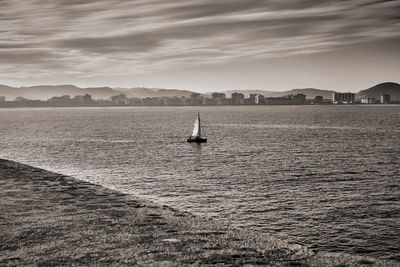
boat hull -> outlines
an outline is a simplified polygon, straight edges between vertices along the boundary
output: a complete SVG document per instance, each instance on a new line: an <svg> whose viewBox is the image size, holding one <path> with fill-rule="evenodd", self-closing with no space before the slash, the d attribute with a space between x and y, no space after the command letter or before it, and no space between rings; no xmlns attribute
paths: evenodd
<svg viewBox="0 0 400 267"><path fill-rule="evenodd" d="M191 137L187 139L187 142L192 143L207 143L207 139L205 138L195 137L197 138L191 138Z"/></svg>

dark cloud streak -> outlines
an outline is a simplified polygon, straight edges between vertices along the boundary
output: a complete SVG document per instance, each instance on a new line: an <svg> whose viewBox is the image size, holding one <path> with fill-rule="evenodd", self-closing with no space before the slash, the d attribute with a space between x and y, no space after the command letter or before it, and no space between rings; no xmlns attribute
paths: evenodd
<svg viewBox="0 0 400 267"><path fill-rule="evenodd" d="M87 51L95 53L108 53L117 52L119 53L127 51L134 53L140 52L140 53L149 51L153 49L158 46L161 40L150 34L140 33L142 34L132 34L112 36L102 37L87 37L71 39L57 40L54 44L58 47L65 49L74 49Z"/></svg>

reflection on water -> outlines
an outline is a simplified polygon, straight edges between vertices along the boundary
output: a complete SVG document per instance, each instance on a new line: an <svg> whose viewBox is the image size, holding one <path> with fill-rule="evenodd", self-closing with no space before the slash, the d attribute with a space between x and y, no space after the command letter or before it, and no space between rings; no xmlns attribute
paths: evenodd
<svg viewBox="0 0 400 267"><path fill-rule="evenodd" d="M367 255L400 260L400 203L399 156L400 106L246 106L240 107L200 107L202 118L207 121L208 144L186 143L186 138L191 134L194 118L200 108L183 107L151 108L105 108L27 109L0 110L0 156L62 173L189 211L253 230L266 233L323 250Z"/></svg>
<svg viewBox="0 0 400 267"><path fill-rule="evenodd" d="M202 156L202 147L207 145L204 143L192 143L188 144L193 148L193 153L195 157L193 158L195 159L193 163L193 164L197 165L201 164Z"/></svg>
<svg viewBox="0 0 400 267"><path fill-rule="evenodd" d="M199 154L201 154L201 150L203 146L206 146L206 143L187 143L192 146L194 153Z"/></svg>

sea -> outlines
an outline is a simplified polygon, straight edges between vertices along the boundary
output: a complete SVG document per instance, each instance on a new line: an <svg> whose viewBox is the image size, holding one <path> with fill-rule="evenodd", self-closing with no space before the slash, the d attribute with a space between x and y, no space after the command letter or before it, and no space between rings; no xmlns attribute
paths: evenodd
<svg viewBox="0 0 400 267"><path fill-rule="evenodd" d="M321 251L368 256L400 262L400 105L308 105L300 106L129 107L92 108L34 108L0 109L0 157L36 166L137 196L239 227ZM199 111L208 142L200 145L186 142Z"/></svg>

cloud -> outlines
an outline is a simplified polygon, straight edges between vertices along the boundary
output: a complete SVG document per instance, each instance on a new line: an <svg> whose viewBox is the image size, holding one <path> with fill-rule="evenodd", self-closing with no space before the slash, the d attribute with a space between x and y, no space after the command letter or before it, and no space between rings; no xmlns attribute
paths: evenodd
<svg viewBox="0 0 400 267"><path fill-rule="evenodd" d="M68 39L63 39L55 41L54 44L58 47L66 49L73 49L86 51L94 53L104 53L121 52L123 53L127 51L133 53L142 52L146 52L150 51L159 45L161 41L159 38L150 34L140 33L134 33L132 34L118 35L114 36L98 37L83 37Z"/></svg>
<svg viewBox="0 0 400 267"><path fill-rule="evenodd" d="M348 1L331 1L305 0L301 1L277 0L260 1L256 0L223 0L219 1L203 0L167 1L155 0L140 0L132 1L114 0L92 1L67 0L59 1L29 0L22 1L4 0L0 12L0 17L2 21L0 51L0 70L5 71L15 64L24 71L23 64L34 65L51 73L53 68L85 75L89 72L98 74L114 72L137 73L172 68L184 68L201 64L211 64L248 58L282 57L299 54L310 54L373 41L398 38L400 34L399 1L352 0Z"/></svg>

